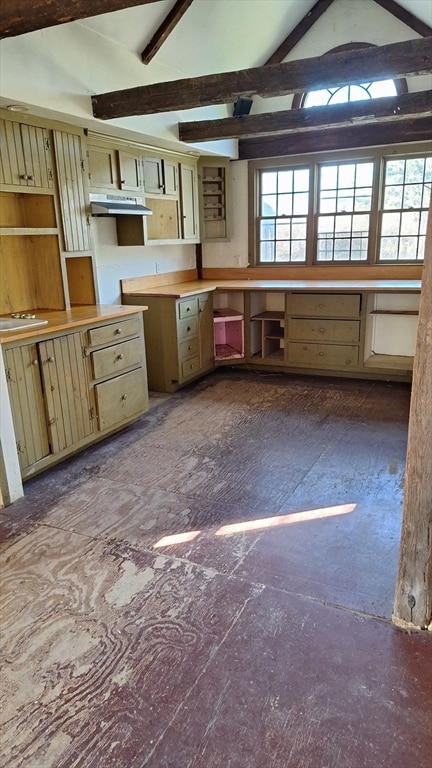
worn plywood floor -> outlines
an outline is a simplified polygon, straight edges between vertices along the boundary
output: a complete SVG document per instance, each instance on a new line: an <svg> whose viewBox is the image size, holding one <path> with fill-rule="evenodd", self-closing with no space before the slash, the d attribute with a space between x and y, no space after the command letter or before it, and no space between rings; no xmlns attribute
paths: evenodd
<svg viewBox="0 0 432 768"><path fill-rule="evenodd" d="M153 409L130 428L26 484L26 497L0 514L2 534L2 677L0 763L8 768L405 768L430 768L432 749L432 638L428 633L398 631L390 622L397 565L409 398L408 385L241 373L224 369L172 397L152 397Z"/></svg>

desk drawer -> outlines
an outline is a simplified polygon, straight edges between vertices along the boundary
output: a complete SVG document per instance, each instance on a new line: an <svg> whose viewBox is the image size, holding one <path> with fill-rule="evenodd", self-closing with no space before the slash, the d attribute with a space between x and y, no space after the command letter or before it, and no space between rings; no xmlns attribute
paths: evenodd
<svg viewBox="0 0 432 768"><path fill-rule="evenodd" d="M360 313L360 300L361 298L359 294L303 294L298 293L292 294L288 297L287 311L289 315L296 316L323 317L358 317Z"/></svg>
<svg viewBox="0 0 432 768"><path fill-rule="evenodd" d="M98 346L100 345L118 341L122 338L135 335L139 335L140 331L139 322L137 318L130 318L130 319L118 321L118 322L90 329L88 332L89 344L92 346Z"/></svg>
<svg viewBox="0 0 432 768"><path fill-rule="evenodd" d="M145 369L141 368L134 371L121 375L95 386L95 392L97 405L99 429L106 430L146 410L148 398Z"/></svg>
<svg viewBox="0 0 432 768"><path fill-rule="evenodd" d="M355 342L359 341L360 335L360 321L324 319L304 319L290 318L288 325L288 331L289 339L295 341L303 340L308 341L345 342Z"/></svg>
<svg viewBox="0 0 432 768"><path fill-rule="evenodd" d="M288 343L288 364L311 366L319 368L328 366L342 368L356 367L358 364L359 351L357 346L329 344L316 344Z"/></svg>
<svg viewBox="0 0 432 768"><path fill-rule="evenodd" d="M194 316L197 316L198 310L198 298L189 298L191 299L182 300L178 302L178 315L179 319L183 319Z"/></svg>
<svg viewBox="0 0 432 768"><path fill-rule="evenodd" d="M99 379L113 374L117 374L130 367L141 364L142 360L142 355L141 351L142 347L140 339L137 338L96 351L91 354L92 369L94 378Z"/></svg>
<svg viewBox="0 0 432 768"><path fill-rule="evenodd" d="M181 365L182 373L182 380L186 379L191 376L194 375L200 371L200 367L199 358L195 357L183 362Z"/></svg>
<svg viewBox="0 0 432 768"><path fill-rule="evenodd" d="M198 340L196 336L179 344L179 357L180 361L186 360L198 354Z"/></svg>
<svg viewBox="0 0 432 768"><path fill-rule="evenodd" d="M191 317L190 319L178 321L177 333L178 341L181 342L197 335L197 317Z"/></svg>

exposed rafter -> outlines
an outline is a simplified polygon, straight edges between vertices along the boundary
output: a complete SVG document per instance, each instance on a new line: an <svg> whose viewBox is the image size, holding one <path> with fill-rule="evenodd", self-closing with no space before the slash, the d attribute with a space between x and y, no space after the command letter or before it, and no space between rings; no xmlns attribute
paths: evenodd
<svg viewBox="0 0 432 768"><path fill-rule="evenodd" d="M361 125L353 125L349 127L338 127L331 130L325 131L315 129L302 132L239 140L239 159L250 159L285 156L345 149L420 141L430 142L431 132L431 118L422 116L415 119L411 118L395 122L390 125L384 123Z"/></svg>
<svg viewBox="0 0 432 768"><path fill-rule="evenodd" d="M267 61L265 65L277 63L281 63L295 46L303 37L333 2L333 0L318 0L312 8L295 27Z"/></svg>
<svg viewBox="0 0 432 768"><path fill-rule="evenodd" d="M142 62L147 65L151 61L185 13L194 0L176 0L175 4L162 23L142 53L141 58Z"/></svg>
<svg viewBox="0 0 432 768"><path fill-rule="evenodd" d="M420 20L400 5L394 0L375 0L375 2L412 29L420 35L424 37L432 36L432 28L428 25Z"/></svg>
<svg viewBox="0 0 432 768"><path fill-rule="evenodd" d="M62 0L2 0L0 15L0 38L15 36L41 29L66 23L85 18L125 9L130 7L152 3L159 0L70 0L66 2Z"/></svg>
<svg viewBox="0 0 432 768"><path fill-rule="evenodd" d="M425 74L432 71L432 48L429 40L421 38L373 48L366 48L244 70L164 82L92 96L93 112L95 117L105 120L134 115L141 115L186 109L207 105L234 102L238 96L256 94L266 97L346 85L376 79L394 78L406 75Z"/></svg>
<svg viewBox="0 0 432 768"><path fill-rule="evenodd" d="M350 125L357 121L368 122L378 122L402 120L419 115L432 115L432 91L425 91L394 96L326 106L318 106L305 109L293 109L261 114L213 120L179 123L179 140L186 142L201 142L218 139L251 137L257 135L271 135L309 130L313 128L322 130L339 126Z"/></svg>

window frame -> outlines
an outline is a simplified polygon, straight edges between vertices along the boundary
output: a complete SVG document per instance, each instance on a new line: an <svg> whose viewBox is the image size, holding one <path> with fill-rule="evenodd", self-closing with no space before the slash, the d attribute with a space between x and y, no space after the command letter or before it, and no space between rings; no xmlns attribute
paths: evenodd
<svg viewBox="0 0 432 768"><path fill-rule="evenodd" d="M355 268L365 266L389 267L400 266L422 266L424 260L378 260L383 208L384 178L385 161L389 159L432 156L430 143L414 142L415 143L393 145L319 153L313 153L248 161L249 237L249 248L250 262L253 266L261 268L332 267L338 266ZM373 161L379 173L374 173L367 259L363 260L317 260L318 198L318 179L320 165L343 162L357 162L363 160ZM260 172L266 170L289 170L307 166L310 168L310 177L312 188L309 193L312 206L307 217L306 233L306 261L284 262L260 262L260 255Z"/></svg>

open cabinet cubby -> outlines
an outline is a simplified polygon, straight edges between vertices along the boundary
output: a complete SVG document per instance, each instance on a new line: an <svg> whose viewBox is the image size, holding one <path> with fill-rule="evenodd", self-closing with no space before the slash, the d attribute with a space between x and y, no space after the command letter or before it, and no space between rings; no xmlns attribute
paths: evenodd
<svg viewBox="0 0 432 768"><path fill-rule="evenodd" d="M366 368L402 370L412 371L415 350L418 320L419 294L371 294L368 298L366 321L364 364Z"/></svg>
<svg viewBox="0 0 432 768"><path fill-rule="evenodd" d="M215 361L232 360L239 360L244 358L244 298L242 292L222 293L216 292L213 301L213 323L214 345Z"/></svg>
<svg viewBox="0 0 432 768"><path fill-rule="evenodd" d="M272 362L284 360L285 339L285 299L284 294L274 293L260 293L251 293L250 300L250 350L251 358Z"/></svg>

